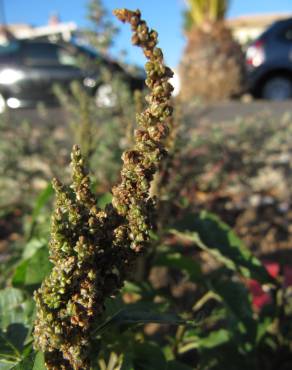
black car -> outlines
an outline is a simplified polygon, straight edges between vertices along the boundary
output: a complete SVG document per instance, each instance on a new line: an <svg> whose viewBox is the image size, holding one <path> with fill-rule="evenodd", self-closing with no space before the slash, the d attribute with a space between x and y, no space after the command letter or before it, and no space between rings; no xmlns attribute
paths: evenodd
<svg viewBox="0 0 292 370"><path fill-rule="evenodd" d="M284 100L292 97L292 18L278 21L271 26L256 40L248 47L246 54L246 61L249 91L256 97L273 100Z"/></svg>
<svg viewBox="0 0 292 370"><path fill-rule="evenodd" d="M13 39L9 43L0 46L0 112L6 105L10 108L33 107L39 102L43 102L49 105L57 103L53 88L54 84L58 84L67 89L73 80L80 81L83 85L96 99L98 105L111 106L114 99L111 95L111 88L110 83L105 84L101 74L102 67L106 69L113 75L119 74L126 82L132 90L144 88L144 75L133 76L117 63L102 56L90 49L73 43L54 43L47 41L19 40Z"/></svg>

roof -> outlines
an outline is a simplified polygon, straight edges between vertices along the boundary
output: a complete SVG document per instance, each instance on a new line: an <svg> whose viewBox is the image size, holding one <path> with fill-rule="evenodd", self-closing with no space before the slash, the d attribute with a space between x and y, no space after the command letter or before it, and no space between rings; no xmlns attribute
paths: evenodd
<svg viewBox="0 0 292 370"><path fill-rule="evenodd" d="M265 28L267 27L276 21L289 18L292 18L292 13L269 13L265 14L245 15L231 19L228 19L227 22L228 26L233 29L240 28Z"/></svg>
<svg viewBox="0 0 292 370"><path fill-rule="evenodd" d="M59 23L47 25L39 27L34 27L28 24L11 24L7 25L7 28L15 38L21 39L32 38L42 37L54 35L58 35L59 34L66 38L68 38L70 34L77 30L77 25L73 22L66 23Z"/></svg>

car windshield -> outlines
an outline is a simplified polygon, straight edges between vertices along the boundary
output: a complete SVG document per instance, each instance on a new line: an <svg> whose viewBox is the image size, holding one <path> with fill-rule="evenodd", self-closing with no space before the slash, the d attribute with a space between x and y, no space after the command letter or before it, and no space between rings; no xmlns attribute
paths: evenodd
<svg viewBox="0 0 292 370"><path fill-rule="evenodd" d="M11 40L7 42L0 43L0 56L3 55L7 55L15 52L18 51L19 47L19 42L16 40Z"/></svg>
<svg viewBox="0 0 292 370"><path fill-rule="evenodd" d="M93 48L88 45L79 43L80 42L76 41L73 39L71 42L71 44L79 54L81 54L93 60L99 59L100 57L97 51Z"/></svg>

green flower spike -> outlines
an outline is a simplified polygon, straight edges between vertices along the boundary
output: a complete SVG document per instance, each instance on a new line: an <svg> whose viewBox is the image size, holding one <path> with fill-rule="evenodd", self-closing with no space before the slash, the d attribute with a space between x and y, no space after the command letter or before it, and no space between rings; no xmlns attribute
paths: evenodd
<svg viewBox="0 0 292 370"><path fill-rule="evenodd" d="M40 289L34 293L37 310L34 333L34 349L44 351L46 367L50 370L86 370L90 369L91 335L96 321L104 311L104 303L106 298L115 294L121 287L137 257L144 249L149 239L149 232L153 226L154 201L148 196L151 182L161 160L166 154L163 143L168 133L167 123L172 113L170 102L172 87L167 81L172 75L171 70L163 64L162 51L157 46L157 32L150 30L141 18L139 11L132 12L124 9L115 11L115 15L121 20L131 24L133 33L132 43L141 47L149 61L146 65L147 78L146 83L152 92L147 96L148 108L136 117L140 128L136 130L134 147L123 154L123 166L121 172L121 183L113 189L113 202L107 206L105 211L98 209L96 196L91 192L89 175L86 171L79 148L75 146L72 152L72 187L66 187L56 180L52 181L56 194L56 204L51 223L50 259L54 265L52 272L44 281Z"/></svg>

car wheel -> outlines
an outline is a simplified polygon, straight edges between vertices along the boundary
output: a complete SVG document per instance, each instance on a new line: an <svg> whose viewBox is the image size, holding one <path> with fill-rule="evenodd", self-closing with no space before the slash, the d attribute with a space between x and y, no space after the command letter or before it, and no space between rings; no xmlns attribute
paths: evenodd
<svg viewBox="0 0 292 370"><path fill-rule="evenodd" d="M113 89L112 85L110 84L103 84L97 88L95 95L95 100L97 107L102 108L114 108L117 104L117 96Z"/></svg>
<svg viewBox="0 0 292 370"><path fill-rule="evenodd" d="M276 76L266 81L262 89L262 98L269 100L280 101L282 101L288 99L292 97L292 82L289 78L282 76Z"/></svg>

